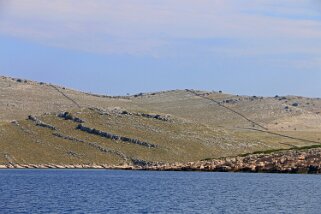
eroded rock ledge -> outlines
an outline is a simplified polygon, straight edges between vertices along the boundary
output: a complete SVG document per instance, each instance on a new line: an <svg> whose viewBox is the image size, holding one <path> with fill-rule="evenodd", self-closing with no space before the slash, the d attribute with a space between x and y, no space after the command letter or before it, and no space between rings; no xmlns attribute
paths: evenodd
<svg viewBox="0 0 321 214"><path fill-rule="evenodd" d="M131 112L122 108L116 107L117 108L107 109L107 110L99 108L91 107L89 109L101 115L110 115L114 114L123 115L135 116L142 117L146 118L159 120L169 122L173 121L172 120L171 116L167 114L165 115L158 114L154 113L147 113Z"/></svg>
<svg viewBox="0 0 321 214"><path fill-rule="evenodd" d="M67 112L61 112L63 113L59 113L57 116L66 120L70 120L77 123L84 123L85 121L77 117L74 117L71 113Z"/></svg>
<svg viewBox="0 0 321 214"><path fill-rule="evenodd" d="M77 129L88 133L91 134L97 135L108 139L115 140L123 141L123 142L135 144L142 146L144 146L150 148L156 148L157 146L153 144L135 139L130 138L117 135L106 132L99 130L93 128L87 127L81 124L80 124L75 128Z"/></svg>
<svg viewBox="0 0 321 214"><path fill-rule="evenodd" d="M57 130L55 126L48 124L42 121L36 117L31 115L30 116L29 114L28 119L32 121L36 124L36 126L44 127L42 128L47 128L53 130Z"/></svg>

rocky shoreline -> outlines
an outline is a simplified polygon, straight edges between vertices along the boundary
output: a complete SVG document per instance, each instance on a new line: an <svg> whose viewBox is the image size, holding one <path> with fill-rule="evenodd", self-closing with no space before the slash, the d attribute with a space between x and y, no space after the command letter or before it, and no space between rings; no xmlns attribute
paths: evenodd
<svg viewBox="0 0 321 214"><path fill-rule="evenodd" d="M257 172L266 173L300 173L317 174L321 173L321 148L314 148L316 149L302 150L290 150L266 154L252 154L244 156L232 157L203 161L184 163L174 163L170 164L160 163L150 163L139 165L112 165L104 164L100 165L96 164L86 165L81 164L75 165L40 164L12 164L0 165L0 169L106 169L129 170L140 170L163 171L193 171L216 172L249 172L253 173Z"/></svg>
<svg viewBox="0 0 321 214"><path fill-rule="evenodd" d="M159 165L146 167L147 170L166 170L189 171L197 171L220 172L249 172L256 173L254 172L269 173L303 173L316 174L321 173L321 148L314 148L316 149L302 150L290 150L278 152L267 154L252 154L244 156L232 157L213 160L193 162L185 164L177 164L158 166Z"/></svg>
<svg viewBox="0 0 321 214"><path fill-rule="evenodd" d="M92 164L94 165L78 164L74 165L56 164L7 164L3 165L0 165L0 169L125 169L135 169L136 167L128 165L114 166L116 165L108 165L102 164L104 165L100 165Z"/></svg>

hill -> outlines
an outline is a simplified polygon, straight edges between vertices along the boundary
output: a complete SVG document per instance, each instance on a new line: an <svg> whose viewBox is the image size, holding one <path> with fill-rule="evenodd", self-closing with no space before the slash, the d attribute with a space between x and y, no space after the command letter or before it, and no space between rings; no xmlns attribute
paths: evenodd
<svg viewBox="0 0 321 214"><path fill-rule="evenodd" d="M242 96L227 94L220 92L211 92L192 90L176 90L153 93L143 93L131 96L104 96L81 92L50 84L6 77L0 77L0 165L31 164L57 164L61 165L102 164L110 165L185 162L239 155L261 151L284 149L289 149L306 146L318 146L321 142L321 99L295 96L278 96L272 97Z"/></svg>

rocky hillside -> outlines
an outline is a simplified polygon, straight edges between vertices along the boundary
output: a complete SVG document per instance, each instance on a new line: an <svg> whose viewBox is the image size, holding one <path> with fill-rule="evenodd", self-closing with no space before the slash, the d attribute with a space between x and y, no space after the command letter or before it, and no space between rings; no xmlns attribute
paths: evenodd
<svg viewBox="0 0 321 214"><path fill-rule="evenodd" d="M227 94L220 92L208 92L192 90L177 90L153 93L143 93L131 96L111 97L85 93L50 84L0 76L0 165L37 164L75 165L79 164L88 165L98 164L117 165L143 165L155 163L164 163L187 162L238 155L260 151L284 149L294 149L298 147L318 147L321 142L321 99L292 96L261 97L255 96L242 96Z"/></svg>

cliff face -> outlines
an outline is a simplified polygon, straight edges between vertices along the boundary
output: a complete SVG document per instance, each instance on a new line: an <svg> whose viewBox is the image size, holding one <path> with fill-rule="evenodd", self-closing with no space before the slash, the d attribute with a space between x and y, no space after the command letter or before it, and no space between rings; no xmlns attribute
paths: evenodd
<svg viewBox="0 0 321 214"><path fill-rule="evenodd" d="M0 77L0 165L7 166L28 166L32 164L43 166L77 166L117 166L121 165L130 166L150 166L154 164L163 167L165 163L172 164L176 162L187 163L192 162L197 163L194 168L199 168L199 163L203 164L205 169L213 166L212 162L196 162L203 159L224 157L269 150L282 149L293 149L304 146L317 147L321 144L321 100L316 98L308 98L292 96L261 97L253 96L240 96L221 93L190 90L179 90L142 94L125 97L117 97L96 95L80 92L49 84L4 77ZM213 168L214 172L226 168L230 171L236 171L233 161L220 164ZM255 164L243 158L245 166L239 171L251 169L250 164ZM259 160L261 156L250 156Z"/></svg>

